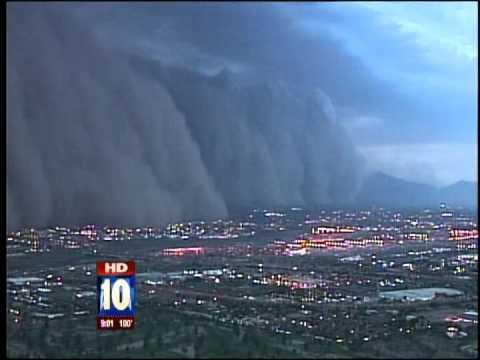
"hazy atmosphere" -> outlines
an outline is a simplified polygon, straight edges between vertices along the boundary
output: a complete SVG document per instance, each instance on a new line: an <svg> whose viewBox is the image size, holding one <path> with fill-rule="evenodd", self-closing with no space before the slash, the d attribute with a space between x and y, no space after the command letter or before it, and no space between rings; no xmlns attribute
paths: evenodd
<svg viewBox="0 0 480 360"><path fill-rule="evenodd" d="M478 104L478 2L23 2L7 3L7 125L6 344L6 358L271 359L478 359Z"/></svg>
<svg viewBox="0 0 480 360"><path fill-rule="evenodd" d="M226 217L235 208L259 206L300 206L355 203L366 178L376 172L429 185L444 186L460 181L477 181L477 3L453 3L440 4L334 3L302 4L272 3L244 4L134 3L47 4L7 4L7 225L11 229L26 225L95 223L156 224L183 219Z"/></svg>

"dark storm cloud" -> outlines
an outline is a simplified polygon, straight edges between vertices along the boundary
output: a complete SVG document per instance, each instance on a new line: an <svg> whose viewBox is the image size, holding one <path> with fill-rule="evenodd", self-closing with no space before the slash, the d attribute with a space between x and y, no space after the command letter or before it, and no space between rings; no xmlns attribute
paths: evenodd
<svg viewBox="0 0 480 360"><path fill-rule="evenodd" d="M104 41L110 37L93 38L90 28L101 28L103 13L92 5L86 7L24 4L8 4L7 33L7 223L10 230L24 225L41 226L51 224L107 223L144 225L184 219L221 217L237 206L316 204L351 201L359 185L361 162L339 126L326 114L324 90L329 95L330 70L315 69L309 59L304 69L304 56L293 54L297 40L283 30L284 39L275 34L285 23L280 15L270 16L268 8L263 6L230 8L226 5L204 7L157 4L155 16L142 4L142 17L132 13L134 20L117 27L120 40L123 32L137 22L144 31L147 17L162 24L163 18L176 35L170 39L171 50L180 49L171 59L179 59L178 64L149 59L128 45L120 51L112 49ZM200 69L187 69L188 58L181 62L185 41L194 45L193 52L204 52L206 60L215 59L226 66L237 63L255 70L237 74L226 70L214 76L202 74ZM342 54L329 55L325 49L326 66L343 65ZM316 83L308 84L308 71L324 76ZM269 15L272 28L263 23ZM125 33L124 43L134 40ZM288 69L286 76L280 76L283 68ZM122 11L120 5L112 16ZM292 79L302 80L292 85Z"/></svg>
<svg viewBox="0 0 480 360"><path fill-rule="evenodd" d="M109 43L140 51L144 46L152 56L156 51L164 57L173 56L167 52L173 47L183 53L177 54L186 63L195 61L200 55L220 64L223 59L224 65L240 64L250 70L249 75L256 78L276 79L281 78L303 91L319 87L331 97L338 106L354 107L359 110L385 112L393 105L412 106L409 102L400 97L397 91L379 79L357 58L352 57L326 28L314 34L307 33L299 26L299 22L291 14L295 8L273 3L172 3L165 6L147 3L135 5L125 3L100 6L93 5L79 8L78 12L84 21L98 21L98 32ZM323 16L329 21L333 14L327 10L316 13L321 23ZM304 5L305 10L312 6ZM184 44L179 50L178 44ZM94 10L97 16L91 15Z"/></svg>
<svg viewBox="0 0 480 360"><path fill-rule="evenodd" d="M332 30L339 28L357 31L356 24L368 23L370 17L364 13L343 6L342 11L330 4L234 3L174 3L164 6L149 3L135 4L122 3L109 5L79 7L78 12L83 21L97 24L96 31L105 44L154 57L161 62L176 66L180 65L200 71L212 71L227 67L242 75L243 80L262 78L272 83L279 79L285 80L291 88L305 96L320 87L333 101L341 122L348 124L349 118L359 115L386 118L386 125L372 130L368 140L377 142L404 141L406 135L422 139L431 134L431 116L432 106L418 107L419 98L411 88L405 94L404 82L379 76L377 69L390 61L389 54L396 54L399 62L406 63L409 69L420 66L417 60L418 50L413 50L402 36L382 36L383 28L371 28L361 39L378 39L377 46L369 55L368 64L352 54L347 47L347 43ZM315 26L311 31L303 24L314 21Z"/></svg>

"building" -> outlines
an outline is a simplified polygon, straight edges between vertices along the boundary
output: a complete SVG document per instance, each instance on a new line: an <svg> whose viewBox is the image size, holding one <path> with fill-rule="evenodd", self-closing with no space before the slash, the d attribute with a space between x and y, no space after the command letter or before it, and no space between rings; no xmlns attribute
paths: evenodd
<svg viewBox="0 0 480 360"><path fill-rule="evenodd" d="M299 248L308 248L306 249L315 248L347 248L347 242L345 241L345 237L343 233L333 232L327 232L325 233L309 236L305 238L296 239L295 243L301 247Z"/></svg>
<svg viewBox="0 0 480 360"><path fill-rule="evenodd" d="M346 241L349 247L357 247L378 246L383 246L384 244L384 240L380 238L376 237L373 237L369 238L363 238L349 239Z"/></svg>
<svg viewBox="0 0 480 360"><path fill-rule="evenodd" d="M403 240L416 241L425 241L430 240L430 237L428 233L426 232L410 232L403 234Z"/></svg>
<svg viewBox="0 0 480 360"><path fill-rule="evenodd" d="M463 313L463 314L451 316L446 317L445 320L446 321L454 323L464 323L477 324L478 322L478 312L474 311L467 311Z"/></svg>
<svg viewBox="0 0 480 360"><path fill-rule="evenodd" d="M187 247L183 248L167 248L162 251L163 256L180 256L197 255L201 255L205 253L205 249L202 247Z"/></svg>
<svg viewBox="0 0 480 360"><path fill-rule="evenodd" d="M279 275L275 276L273 275L265 280L267 284L280 286L289 287L293 289L313 289L323 285L324 281L308 277L296 276L291 276Z"/></svg>
<svg viewBox="0 0 480 360"><path fill-rule="evenodd" d="M27 242L30 246L30 252L34 252L35 253L40 251L40 237L38 232L33 229L29 229L25 235Z"/></svg>
<svg viewBox="0 0 480 360"><path fill-rule="evenodd" d="M354 229L350 227L344 227L336 226L338 227L324 226L318 226L316 227L312 227L311 231L312 235L330 234L335 233L353 233Z"/></svg>
<svg viewBox="0 0 480 360"><path fill-rule="evenodd" d="M288 256L294 256L299 255L301 256L309 254L309 249L300 247L296 249L292 248L287 248L285 252Z"/></svg>
<svg viewBox="0 0 480 360"><path fill-rule="evenodd" d="M465 240L471 240L478 239L478 230L473 228L469 229L461 228L452 228L449 232L449 239L452 240L456 241Z"/></svg>
<svg viewBox="0 0 480 360"><path fill-rule="evenodd" d="M463 294L460 290L445 288L420 288L416 289L411 289L392 291L380 292L378 297L389 300L412 301L430 301L439 296L460 296Z"/></svg>

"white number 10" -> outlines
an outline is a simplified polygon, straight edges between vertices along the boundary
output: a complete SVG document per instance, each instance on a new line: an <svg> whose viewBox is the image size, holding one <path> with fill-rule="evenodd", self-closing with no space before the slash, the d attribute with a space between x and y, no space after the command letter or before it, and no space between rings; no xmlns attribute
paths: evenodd
<svg viewBox="0 0 480 360"><path fill-rule="evenodd" d="M117 279L114 283L112 288L110 290L110 279L106 278L101 286L102 291L104 295L103 298L103 308L106 310L110 310L111 304L111 300L116 309L122 311L126 309L129 305L131 301L130 291L130 287L128 282L124 279Z"/></svg>

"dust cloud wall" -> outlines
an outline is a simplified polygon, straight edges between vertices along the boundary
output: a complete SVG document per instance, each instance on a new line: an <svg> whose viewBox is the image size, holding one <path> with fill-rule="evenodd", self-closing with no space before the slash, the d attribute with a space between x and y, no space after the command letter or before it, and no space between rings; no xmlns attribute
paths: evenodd
<svg viewBox="0 0 480 360"><path fill-rule="evenodd" d="M211 75L114 50L103 45L88 28L75 21L65 9L51 6L25 7L8 5L7 13L7 228L12 231L24 226L78 225L90 223L139 226L164 224L173 221L227 217L230 210L238 207L312 205L350 202L358 189L362 170L362 161L325 104L325 96L314 91L305 96L284 82L264 81L244 82L228 69Z"/></svg>

